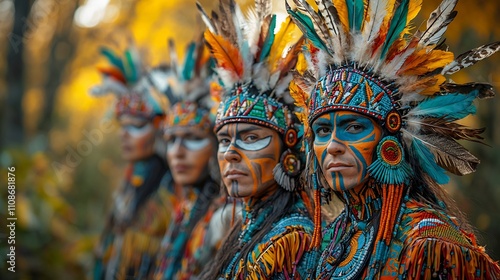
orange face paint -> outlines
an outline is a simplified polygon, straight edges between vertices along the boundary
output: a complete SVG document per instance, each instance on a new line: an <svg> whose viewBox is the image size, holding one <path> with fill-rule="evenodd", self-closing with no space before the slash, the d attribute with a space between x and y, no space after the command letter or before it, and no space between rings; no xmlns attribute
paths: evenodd
<svg viewBox="0 0 500 280"><path fill-rule="evenodd" d="M314 135L314 152L325 177L333 190L340 191L348 190L360 185L368 178L367 168L372 163L374 154L378 143L382 136L382 128L370 118L361 114L348 111L338 111L323 114L313 122L312 127Z"/></svg>
<svg viewBox="0 0 500 280"><path fill-rule="evenodd" d="M282 143L279 134L272 129L256 125L245 123L231 123L225 125L218 131L217 136L219 144L218 153L218 159L223 181L230 196L244 198L263 197L275 191L278 186L273 175L273 169L279 163L282 147Z"/></svg>

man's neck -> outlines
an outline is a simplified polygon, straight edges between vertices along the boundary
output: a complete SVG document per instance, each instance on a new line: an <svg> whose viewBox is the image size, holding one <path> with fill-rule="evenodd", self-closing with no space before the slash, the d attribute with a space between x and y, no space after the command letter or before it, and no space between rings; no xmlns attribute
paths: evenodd
<svg viewBox="0 0 500 280"><path fill-rule="evenodd" d="M381 211L382 202L382 198L381 187L368 181L362 185L342 193L344 202L346 205L346 209L359 221L368 221L375 215Z"/></svg>

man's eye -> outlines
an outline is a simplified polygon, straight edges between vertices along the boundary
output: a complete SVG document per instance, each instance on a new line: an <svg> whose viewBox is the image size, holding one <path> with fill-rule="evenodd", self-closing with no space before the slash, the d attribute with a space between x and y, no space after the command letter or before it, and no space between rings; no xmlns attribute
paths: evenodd
<svg viewBox="0 0 500 280"><path fill-rule="evenodd" d="M320 127L315 130L315 134L320 137L322 137L330 135L332 131L330 128L326 127Z"/></svg>
<svg viewBox="0 0 500 280"><path fill-rule="evenodd" d="M220 139L219 142L220 145L226 146L230 144L230 140L228 139Z"/></svg>
<svg viewBox="0 0 500 280"><path fill-rule="evenodd" d="M246 142L254 142L258 140L260 138L255 135L249 135L245 137L244 140Z"/></svg>
<svg viewBox="0 0 500 280"><path fill-rule="evenodd" d="M364 126L359 124L353 124L349 125L346 129L346 131L347 131L351 133L358 133L364 130Z"/></svg>

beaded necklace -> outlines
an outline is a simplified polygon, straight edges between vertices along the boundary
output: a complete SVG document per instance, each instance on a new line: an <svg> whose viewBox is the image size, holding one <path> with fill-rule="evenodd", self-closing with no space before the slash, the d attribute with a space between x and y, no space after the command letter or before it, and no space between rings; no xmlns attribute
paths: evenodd
<svg viewBox="0 0 500 280"><path fill-rule="evenodd" d="M356 194L357 199L345 192L343 193L344 199L347 203L346 208L337 219L326 228L324 234L323 250L316 273L317 279L355 279L360 278L369 260L374 247L375 239L378 229L381 205L381 199L376 186L366 185L360 194Z"/></svg>

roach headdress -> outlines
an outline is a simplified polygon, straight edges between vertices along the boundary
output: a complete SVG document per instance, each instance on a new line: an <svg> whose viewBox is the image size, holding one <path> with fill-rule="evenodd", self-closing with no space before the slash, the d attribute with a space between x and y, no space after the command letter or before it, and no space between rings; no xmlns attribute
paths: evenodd
<svg viewBox="0 0 500 280"><path fill-rule="evenodd" d="M168 86L164 83L157 84L155 81L164 80L168 73L165 69L159 68L147 70L138 51L132 43L121 55L109 48L105 47L101 47L101 54L108 60L109 64L103 67L98 67L98 71L102 74L103 80L101 84L92 88L90 93L94 96L102 96L108 94L114 94L117 98L117 102L115 108L115 115L129 114L147 119L152 120L156 117L162 117L165 115L164 106L164 101L159 93L167 90Z"/></svg>
<svg viewBox="0 0 500 280"><path fill-rule="evenodd" d="M166 69L168 69L167 81L168 89L164 92L169 102L169 112L166 123L166 129L182 126L192 126L197 127L203 130L213 130L215 116L211 111L213 104L210 94L210 83L212 76L210 54L202 42L202 36L198 41L189 43L186 48L184 62L177 61L179 57L176 51L174 41L169 39L170 62Z"/></svg>
<svg viewBox="0 0 500 280"><path fill-rule="evenodd" d="M217 65L215 71L220 81L211 87L216 100L220 101L216 119L215 130L219 130L223 125L233 122L248 122L271 128L280 134L286 147L286 151L282 154L280 163L274 168L274 176L279 185L289 191L297 190L299 174L304 165L299 152L302 134L303 130L294 113L296 109L288 89L292 76L290 69L295 66L302 36L297 26L287 17L275 34L276 20L276 15L272 14L270 1L260 0L255 1L255 8L251 10L244 16L238 5L232 0L222 0L219 5L219 13L213 12L211 19L198 3L197 6L208 29L205 33L205 41L210 50Z"/></svg>

